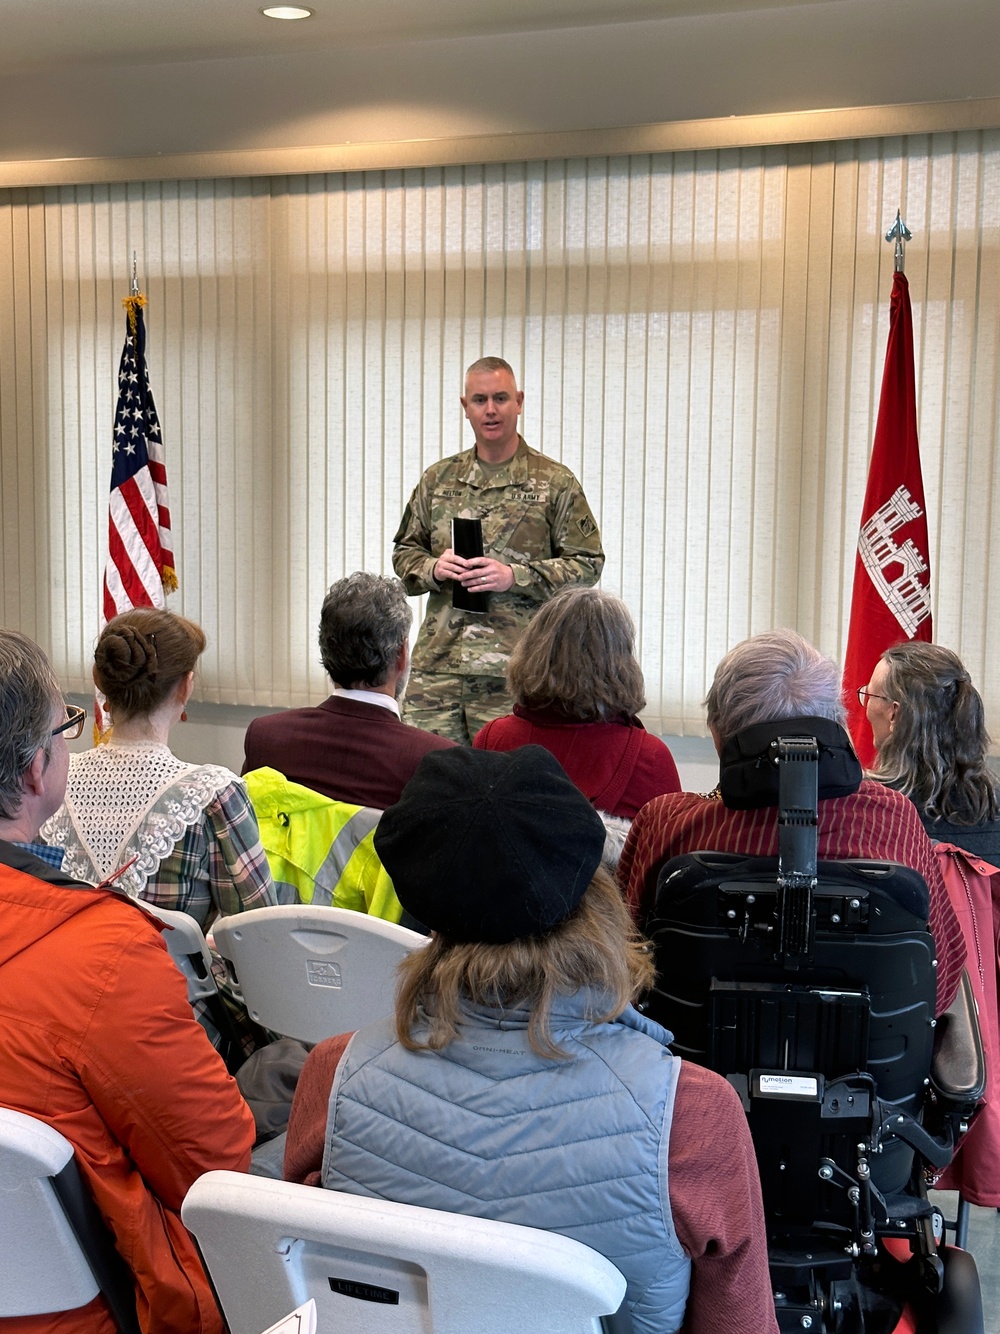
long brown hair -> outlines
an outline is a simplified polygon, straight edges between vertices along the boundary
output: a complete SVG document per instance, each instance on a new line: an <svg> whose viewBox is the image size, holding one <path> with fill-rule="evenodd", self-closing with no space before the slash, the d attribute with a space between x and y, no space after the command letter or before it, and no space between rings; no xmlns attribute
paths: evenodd
<svg viewBox="0 0 1000 1334"><path fill-rule="evenodd" d="M591 987L607 1004L587 1017L597 1024L616 1018L655 978L655 969L647 944L635 927L620 892L608 872L600 867L570 918L545 935L520 939L508 944L460 943L434 933L426 946L411 953L399 967L395 1022L397 1038L407 1050L442 1049L458 1037L461 1002L529 1011L528 1038L532 1050L546 1058L566 1057L551 1035L550 1016L555 997ZM414 1029L427 1024L426 1038L414 1038Z"/></svg>
<svg viewBox="0 0 1000 1334"><path fill-rule="evenodd" d="M939 645L915 641L892 647L881 656L888 668L883 685L887 696L899 704L892 730L878 752L875 777L909 796L926 817L969 826L997 819L1000 813L996 781L986 761L989 739L982 700L957 654Z"/></svg>

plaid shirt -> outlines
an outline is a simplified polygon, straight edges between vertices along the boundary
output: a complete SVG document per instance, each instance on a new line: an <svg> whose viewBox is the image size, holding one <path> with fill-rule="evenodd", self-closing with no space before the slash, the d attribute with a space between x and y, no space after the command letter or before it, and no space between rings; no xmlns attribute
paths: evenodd
<svg viewBox="0 0 1000 1334"><path fill-rule="evenodd" d="M242 782L237 780L221 791L205 808L202 821L192 826L148 882L140 897L160 907L187 912L204 928L212 918L278 903L256 818Z"/></svg>
<svg viewBox="0 0 1000 1334"><path fill-rule="evenodd" d="M32 854L57 870L61 869L64 856L63 849L36 842L16 842L14 845Z"/></svg>
<svg viewBox="0 0 1000 1334"><path fill-rule="evenodd" d="M818 856L825 860L861 858L895 862L916 870L926 881L930 899L929 926L937 948L937 1011L942 1014L954 999L967 955L959 922L947 893L935 853L911 800L879 783L865 779L857 792L842 798L821 799L818 804ZM618 877L633 916L641 924L652 909L659 869L672 857L696 851L734 852L749 856L777 857L779 840L777 807L733 811L719 799L685 792L656 797L641 809L632 824L618 867Z"/></svg>

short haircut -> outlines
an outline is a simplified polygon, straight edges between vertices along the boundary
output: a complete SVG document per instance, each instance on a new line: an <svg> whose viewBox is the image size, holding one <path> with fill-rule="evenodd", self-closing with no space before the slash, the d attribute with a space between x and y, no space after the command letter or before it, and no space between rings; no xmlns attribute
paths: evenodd
<svg viewBox="0 0 1000 1334"><path fill-rule="evenodd" d="M539 609L515 646L508 667L508 685L515 702L526 708L556 707L580 722L604 721L637 715L646 705L642 671L634 653L635 628L629 610L621 600L597 588L566 588Z"/></svg>
<svg viewBox="0 0 1000 1334"><path fill-rule="evenodd" d="M195 622L164 609L149 607L136 607L113 618L102 630L95 650L94 681L107 700L113 722L123 722L152 713L168 699L182 677L193 671L206 643L205 633Z"/></svg>
<svg viewBox="0 0 1000 1334"><path fill-rule="evenodd" d="M465 375L466 380L470 375L482 372L507 372L513 379L516 385L517 379L512 367L507 361L499 357L487 356L478 359L467 368Z"/></svg>
<svg viewBox="0 0 1000 1334"><path fill-rule="evenodd" d="M410 630L412 613L402 581L365 572L356 572L334 583L325 597L320 617L319 644L323 666L335 684L344 688L384 685Z"/></svg>
<svg viewBox="0 0 1000 1334"><path fill-rule="evenodd" d="M600 867L573 913L545 935L521 938L506 944L456 942L433 932L427 946L415 951L399 965L395 1024L398 1041L409 1050L440 1050L457 1038L462 1000L483 1006L529 1009L528 1039L533 1052L558 1060L569 1055L558 1046L551 1033L550 1016L555 998L588 988L592 993L591 1022L600 1023L615 1019L655 980L655 966L645 940L640 936L620 892L609 872ZM414 1037L414 1030L425 1022L426 1037Z"/></svg>
<svg viewBox="0 0 1000 1334"><path fill-rule="evenodd" d="M722 741L728 740L744 729L760 722L809 717L821 717L842 724L845 718L839 668L794 630L782 629L753 636L734 647L719 663L705 703L709 725Z"/></svg>
<svg viewBox="0 0 1000 1334"><path fill-rule="evenodd" d="M958 656L944 646L914 641L892 647L881 656L886 665L885 694L899 705L891 731L878 751L875 773L879 779L909 796L927 818L969 826L997 819L1000 812L997 784L986 760L989 741L982 699Z"/></svg>
<svg viewBox="0 0 1000 1334"><path fill-rule="evenodd" d="M61 698L60 688L44 651L29 638L13 630L0 629L0 819L14 819L21 805L23 794L23 777L40 748L48 752L51 736L53 707Z"/></svg>

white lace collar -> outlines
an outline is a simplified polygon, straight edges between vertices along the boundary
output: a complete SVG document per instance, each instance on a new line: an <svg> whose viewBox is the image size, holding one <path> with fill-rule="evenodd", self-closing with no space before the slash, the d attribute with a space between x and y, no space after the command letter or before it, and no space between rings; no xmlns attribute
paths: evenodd
<svg viewBox="0 0 1000 1334"><path fill-rule="evenodd" d="M191 827L199 822L207 805L234 780L234 775L222 766L190 764L175 757L166 745L151 741L111 740L85 752L71 755L65 802L41 829L45 842L64 849L63 872L75 878L94 883L112 876L129 862L134 863L114 878L117 886L136 898Z"/></svg>

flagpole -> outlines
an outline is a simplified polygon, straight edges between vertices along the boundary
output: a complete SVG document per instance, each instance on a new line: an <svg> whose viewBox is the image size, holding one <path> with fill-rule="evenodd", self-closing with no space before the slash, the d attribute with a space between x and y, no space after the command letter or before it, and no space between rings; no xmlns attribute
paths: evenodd
<svg viewBox="0 0 1000 1334"><path fill-rule="evenodd" d="M901 212L898 208L895 221L885 235L886 242L895 241L894 254L894 272L905 273L905 263L904 242L912 240L912 234L901 217Z"/></svg>
<svg viewBox="0 0 1000 1334"><path fill-rule="evenodd" d="M107 562L103 581L101 624L136 606L165 607L165 595L177 588L164 453L160 427L149 382L145 356L145 329L142 310L148 301L138 286L137 256L134 250L130 294L121 300L126 313L126 331L118 375L118 396L113 428ZM101 695L95 698L96 733L103 731L107 721Z"/></svg>

